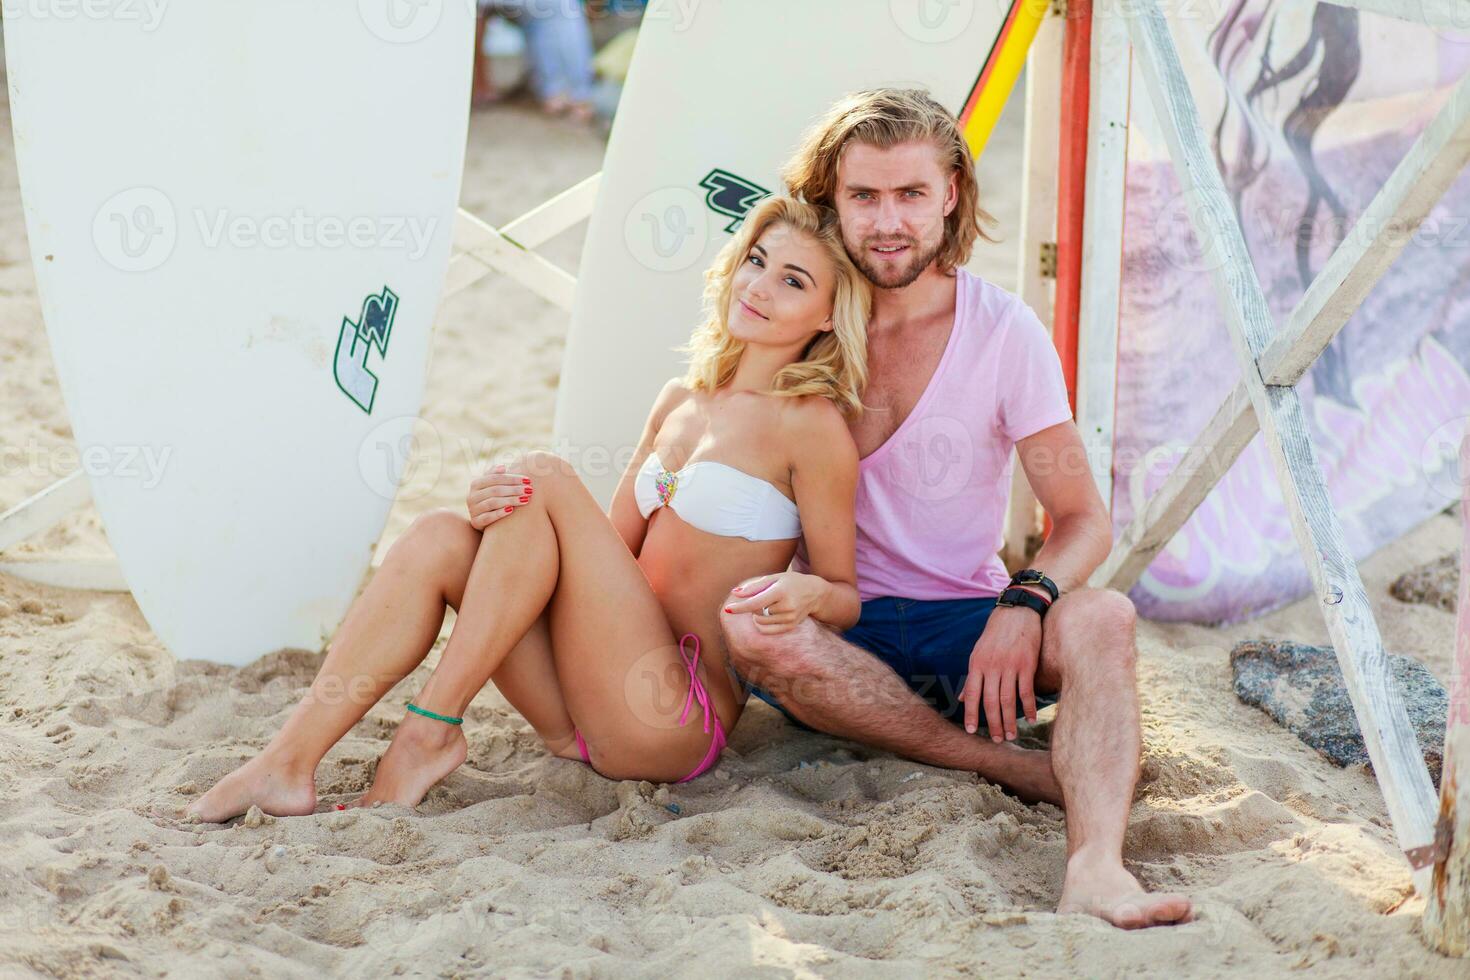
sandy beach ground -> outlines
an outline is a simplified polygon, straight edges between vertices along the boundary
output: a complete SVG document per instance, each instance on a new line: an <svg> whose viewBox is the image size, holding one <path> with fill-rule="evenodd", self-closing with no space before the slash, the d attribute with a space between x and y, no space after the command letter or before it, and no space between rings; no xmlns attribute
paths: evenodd
<svg viewBox="0 0 1470 980"><path fill-rule="evenodd" d="M651 976L751 973L773 976L1270 976L1309 968L1321 976L1464 977L1466 966L1427 953L1417 936L1420 913L1378 789L1367 771L1338 769L1233 695L1227 653L1240 638L1328 640L1312 599L1229 630L1141 623L1138 640L1146 750L1125 856L1146 885L1193 894L1200 918L1188 926L1128 934L1085 916L1056 916L1065 845L1061 811L1023 805L971 774L933 769L791 727L763 704L748 708L716 773L681 787L609 782L580 764L554 759L491 687L468 712L469 760L419 807L333 812L361 792L424 670L406 680L327 757L317 778L323 813L279 820L254 814L225 826L186 825L173 814L268 740L314 674L321 654L286 651L241 669L174 660L153 636L129 596L56 591L0 576L0 976L265 976L380 975ZM389 522L383 548L424 508L461 505L478 449L547 443L567 317L513 283L495 276L446 301L438 320L424 414L445 440L444 456L412 471ZM39 313L20 209L7 115L0 143L0 404L5 444L31 448L0 471L0 510L62 477L77 464ZM593 134L511 104L473 118L463 202L492 221L502 221L598 169L604 144ZM1455 550L1458 519L1442 514L1368 560L1361 569L1390 650L1419 658L1447 681L1455 625L1449 612L1394 601L1386 590L1395 575ZM987 206L1001 217L1007 244L987 247L992 279L1013 287L1021 119L1014 102L982 166ZM97 516L85 510L18 551L82 556L106 554ZM542 250L575 271L583 226Z"/></svg>

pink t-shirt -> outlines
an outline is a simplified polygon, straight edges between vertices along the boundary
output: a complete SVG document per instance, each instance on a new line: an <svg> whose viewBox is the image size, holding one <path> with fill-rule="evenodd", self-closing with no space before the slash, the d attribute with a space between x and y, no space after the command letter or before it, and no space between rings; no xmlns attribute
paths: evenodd
<svg viewBox="0 0 1470 980"><path fill-rule="evenodd" d="M961 269L957 271L956 322L935 373L909 416L885 443L860 461L856 505L856 550L858 585L861 599L888 596L930 600L999 595L1011 579L1000 558L1015 442L1072 417L1060 362L1046 327L1018 296ZM797 558L797 570L807 571L804 544Z"/></svg>

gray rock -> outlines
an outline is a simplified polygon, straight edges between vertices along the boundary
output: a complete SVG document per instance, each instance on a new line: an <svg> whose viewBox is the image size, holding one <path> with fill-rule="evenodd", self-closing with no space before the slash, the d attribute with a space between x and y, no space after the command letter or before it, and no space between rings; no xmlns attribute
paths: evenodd
<svg viewBox="0 0 1470 980"><path fill-rule="evenodd" d="M1391 595L1403 602L1428 604L1452 613L1456 612L1459 583L1460 559L1458 554L1453 554L1417 567L1402 575L1391 584L1389 590Z"/></svg>
<svg viewBox="0 0 1470 980"><path fill-rule="evenodd" d="M1230 653L1235 692L1243 702L1259 708L1338 766L1369 765L1369 758L1334 650L1287 641L1258 640L1239 643ZM1448 702L1447 692L1423 664L1404 656L1389 654L1390 668L1435 785L1439 785Z"/></svg>

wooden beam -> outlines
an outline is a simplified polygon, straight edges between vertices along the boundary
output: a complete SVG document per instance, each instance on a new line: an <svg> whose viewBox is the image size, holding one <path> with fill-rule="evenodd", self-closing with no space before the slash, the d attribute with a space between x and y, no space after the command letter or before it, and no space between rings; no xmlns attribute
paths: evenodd
<svg viewBox="0 0 1470 980"><path fill-rule="evenodd" d="M1165 21L1154 0L1141 0L1127 23L1140 67L1181 183L1191 201L1190 213L1200 240L1215 244L1220 261L1212 272L1255 415L1259 421L1285 498L1295 538L1312 580L1376 776L1401 846L1405 851L1431 843L1436 805L1431 781L1402 700L1389 673L1385 651L1356 565L1349 554L1310 437L1300 396L1294 387L1266 386L1257 362L1270 342L1274 324L1242 234L1207 143L1200 117ZM1429 878L1422 869L1414 873L1415 886L1423 891Z"/></svg>
<svg viewBox="0 0 1470 980"><path fill-rule="evenodd" d="M1435 863L1424 916L1424 934L1429 945L1445 955L1465 956L1470 953L1470 485L1470 427L1468 427L1460 451L1461 507L1463 530L1455 658L1450 680L1450 708L1448 713L1441 786L1437 842L1443 842L1443 852Z"/></svg>
<svg viewBox="0 0 1470 980"><path fill-rule="evenodd" d="M598 172L498 229L462 208L458 211L454 235L455 254L451 258L444 290L446 297L467 288L492 271L498 271L515 279L550 302L570 312L575 293L575 277L535 253L533 249L590 216L601 176Z"/></svg>
<svg viewBox="0 0 1470 980"><path fill-rule="evenodd" d="M1058 185L1058 152L1062 49L1064 26L1061 17L1044 18L1027 54L1021 203L1017 279L1019 296L1051 330L1053 323L1052 273L1050 277L1042 270L1041 244L1055 241ZM1041 532L1041 522L1037 499L1013 449L1011 485L1001 557L1009 570L1018 571L1023 565L1028 540Z"/></svg>
<svg viewBox="0 0 1470 980"><path fill-rule="evenodd" d="M1358 219L1259 359L1261 376L1267 385L1295 385L1406 247L1411 236L1470 161L1470 78L1469 74L1453 87L1450 96ZM1240 381L1199 436L1186 457L1119 537L1110 555L1089 580L1093 586L1127 591L1233 464L1259 429L1245 381Z"/></svg>
<svg viewBox="0 0 1470 980"><path fill-rule="evenodd" d="M513 220L500 229L501 234L523 248L534 249L591 216L602 174L598 172L555 196L520 217Z"/></svg>
<svg viewBox="0 0 1470 980"><path fill-rule="evenodd" d="M0 552L58 524L70 514L91 502L91 488L84 471L77 470L0 514Z"/></svg>
<svg viewBox="0 0 1470 980"><path fill-rule="evenodd" d="M1159 551L1163 549L1222 478L1260 429L1245 386L1242 382L1225 400L1202 432L1192 441L1186 454L1119 536L1107 558L1090 577L1089 586L1126 592L1137 582Z"/></svg>
<svg viewBox="0 0 1470 980"><path fill-rule="evenodd" d="M1336 5L1389 16L1437 29L1464 32L1470 36L1470 12L1466 8L1466 0L1327 0ZM1314 0L1298 0L1298 2L1314 2Z"/></svg>
<svg viewBox="0 0 1470 980"><path fill-rule="evenodd" d="M130 592L116 558L66 558L17 556L0 560L0 573L47 586L84 591Z"/></svg>
<svg viewBox="0 0 1470 980"><path fill-rule="evenodd" d="M1281 331L1272 340L1261 360L1263 378L1268 385L1295 385L1405 249L1413 234L1470 161L1470 73L1451 89L1449 97L1377 193L1322 271L1318 274Z"/></svg>
<svg viewBox="0 0 1470 980"><path fill-rule="evenodd" d="M1094 478L1108 513L1112 512L1117 360L1124 225L1124 193L1131 71L1131 55L1126 26L1121 17L1109 15L1093 19L1091 43L1088 139L1086 170L1086 213L1083 228L1077 359L1076 420Z"/></svg>
<svg viewBox="0 0 1470 980"><path fill-rule="evenodd" d="M462 209L457 216L455 238L456 244L463 243L464 250L452 258L446 278L445 295L452 295L471 285L492 270L498 271L514 279L552 303L570 313L575 293L575 277L533 251L523 248L506 238L495 228Z"/></svg>

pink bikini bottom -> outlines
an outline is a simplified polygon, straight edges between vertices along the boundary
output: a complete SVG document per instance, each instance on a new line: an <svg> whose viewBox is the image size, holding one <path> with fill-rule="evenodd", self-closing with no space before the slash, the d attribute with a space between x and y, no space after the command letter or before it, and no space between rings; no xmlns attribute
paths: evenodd
<svg viewBox="0 0 1470 980"><path fill-rule="evenodd" d="M715 711L709 694L697 675L700 641L696 634L687 633L680 639L679 652L689 673L690 681L690 690L679 720L681 726L685 724L693 703L697 699L704 714L704 731L712 734L711 745L705 757L692 772L677 781L681 783L691 780L705 772L713 766L727 743L726 734ZM591 764L586 745L579 731L574 728L574 736L584 762ZM684 649L685 640L693 640L693 653L692 658Z"/></svg>

